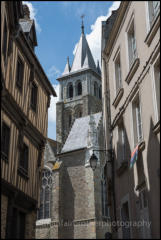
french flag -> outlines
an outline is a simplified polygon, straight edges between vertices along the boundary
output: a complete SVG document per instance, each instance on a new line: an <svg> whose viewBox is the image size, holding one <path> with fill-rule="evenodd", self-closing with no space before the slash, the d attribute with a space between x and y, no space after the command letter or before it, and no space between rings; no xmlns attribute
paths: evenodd
<svg viewBox="0 0 161 240"><path fill-rule="evenodd" d="M136 161L137 161L138 157L138 152L139 148L138 145L137 145L133 152L132 151L130 162L130 167L131 169Z"/></svg>

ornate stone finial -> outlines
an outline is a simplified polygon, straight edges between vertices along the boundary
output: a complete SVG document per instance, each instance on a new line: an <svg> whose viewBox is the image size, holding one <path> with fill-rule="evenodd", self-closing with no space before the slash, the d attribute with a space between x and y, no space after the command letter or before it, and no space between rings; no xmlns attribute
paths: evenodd
<svg viewBox="0 0 161 240"><path fill-rule="evenodd" d="M30 12L29 8L25 3L23 6L24 18L26 19L30 19Z"/></svg>
<svg viewBox="0 0 161 240"><path fill-rule="evenodd" d="M83 18L85 17L84 13L82 16L81 14L82 22L82 27L81 25L82 30L82 34L84 34L84 27Z"/></svg>

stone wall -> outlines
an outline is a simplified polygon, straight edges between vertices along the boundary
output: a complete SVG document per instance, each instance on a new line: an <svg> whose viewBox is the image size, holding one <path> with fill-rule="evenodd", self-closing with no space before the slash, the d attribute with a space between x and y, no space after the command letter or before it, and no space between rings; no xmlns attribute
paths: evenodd
<svg viewBox="0 0 161 240"><path fill-rule="evenodd" d="M8 197L4 196L6 195L1 195L1 238L3 239L5 238L6 226L7 211L8 201Z"/></svg>
<svg viewBox="0 0 161 240"><path fill-rule="evenodd" d="M28 239L35 239L35 229L36 225L35 227L36 221L36 211L33 211L28 214L26 214L26 219L25 234L25 238Z"/></svg>
<svg viewBox="0 0 161 240"><path fill-rule="evenodd" d="M39 226L36 226L36 239L49 239L50 237L50 224L43 224Z"/></svg>

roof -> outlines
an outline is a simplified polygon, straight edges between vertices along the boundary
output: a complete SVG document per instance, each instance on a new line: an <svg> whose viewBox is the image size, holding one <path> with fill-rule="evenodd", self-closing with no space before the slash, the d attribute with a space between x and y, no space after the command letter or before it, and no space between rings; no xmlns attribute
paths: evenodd
<svg viewBox="0 0 161 240"><path fill-rule="evenodd" d="M66 141L62 149L61 153L63 153L75 150L81 149L87 147L87 139L89 127L90 115L84 117L76 119L73 125ZM96 125L97 128L102 115L102 112L98 112L100 113L93 114Z"/></svg>
<svg viewBox="0 0 161 240"><path fill-rule="evenodd" d="M79 70L83 68L87 68L87 67L92 69L97 72L96 66L92 55L87 41L84 33L82 33L78 44L74 58L73 65L72 63L71 72L73 72Z"/></svg>
<svg viewBox="0 0 161 240"><path fill-rule="evenodd" d="M70 68L69 62L68 60L64 70L63 75L62 73L63 76L71 73L77 72L84 69L91 69L95 72L100 75L100 72L98 71L93 58L92 54L85 36L84 32L82 32L78 45L76 51L73 62L71 69Z"/></svg>

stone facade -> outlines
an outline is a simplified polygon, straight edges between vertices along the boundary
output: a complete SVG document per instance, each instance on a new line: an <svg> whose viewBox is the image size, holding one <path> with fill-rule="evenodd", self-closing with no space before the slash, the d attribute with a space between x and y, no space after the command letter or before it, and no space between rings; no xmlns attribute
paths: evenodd
<svg viewBox="0 0 161 240"><path fill-rule="evenodd" d="M81 117L86 116L90 114L91 113L96 113L101 111L102 105L101 101L101 97L99 97L99 89L101 89L101 83L100 76L97 74L89 70L89 71L82 72L67 76L64 79L63 77L59 79L61 92L60 93L60 98L56 105L57 110L56 111L56 121L57 137L57 141L60 142L64 143L67 137L70 130L69 121L69 115L71 116L71 120L72 124L74 121L78 116L78 112L81 112ZM82 94L79 96L76 95L76 85L77 81L80 81L82 85ZM69 98L67 94L68 90L68 86L69 82L73 84L73 97ZM97 96L94 95L94 83L97 82L98 87Z"/></svg>
<svg viewBox="0 0 161 240"><path fill-rule="evenodd" d="M96 67L83 31L81 36L71 69L68 58L63 75L57 79L60 84L60 97L57 103L56 120L57 140L63 145L59 148L52 166L49 166L50 154L45 154L45 165L50 167L52 172L51 206L50 209L51 213L49 219L41 219L36 222L36 238L67 239L104 239L106 233L111 231L109 224L109 216L103 209L107 208L107 203L104 197L106 194L103 189L103 177L106 160L106 156L96 151L95 154L98 159L97 167L94 172L90 166L90 158L94 150L104 149L102 118L101 89L101 76L98 66ZM46 147L46 152L50 153L49 150Z"/></svg>
<svg viewBox="0 0 161 240"><path fill-rule="evenodd" d="M103 23L103 32L102 71L103 97L103 111L105 135L106 147L110 147L114 149L113 168L108 178L114 177L114 188L110 191L112 196L111 214L112 220L137 222L144 221L150 224L137 227L133 225L125 229L119 225L113 232L113 237L118 238L133 238L140 239L151 238L160 239L160 137L160 94L157 90L160 83L160 68L157 67L160 62L160 5L159 1L155 2L144 1L140 2L131 1L129 2L122 2L117 12ZM138 145L138 159L130 170L130 164L131 154L134 150ZM106 28L108 33L109 26L111 30L109 36L105 36ZM134 41L130 43L131 35ZM111 117L109 122L109 115Z"/></svg>
<svg viewBox="0 0 161 240"><path fill-rule="evenodd" d="M36 238L58 239L96 239L96 238L103 239L105 238L105 233L111 231L108 220L104 221L102 213L102 208L101 195L102 197L101 187L102 167L105 163L104 155L98 155L99 159L97 169L93 172L89 164L87 157L90 158L90 154L87 154L88 150L89 149L85 148L84 149L61 153L57 156L57 160L55 159L53 166L46 162L44 163L52 169L52 180L53 178L51 194L51 214L50 219L37 220L36 234ZM101 136L103 135L102 129L101 118L97 128L98 143L100 149L104 148L102 147L103 141ZM91 154L93 148L88 141L89 147Z"/></svg>

